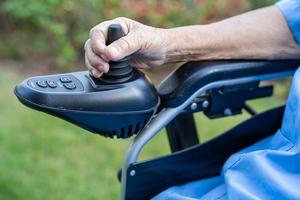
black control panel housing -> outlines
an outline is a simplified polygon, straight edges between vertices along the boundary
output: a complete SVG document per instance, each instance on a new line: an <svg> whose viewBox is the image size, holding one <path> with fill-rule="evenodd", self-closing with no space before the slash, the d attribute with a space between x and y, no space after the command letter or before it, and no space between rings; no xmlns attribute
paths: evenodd
<svg viewBox="0 0 300 200"><path fill-rule="evenodd" d="M139 132L147 123L155 112L159 104L159 98L156 90L143 73L134 69L131 79L125 82L112 84L98 79L92 78L87 71L53 75L33 77L24 81L15 88L15 94L22 103L30 107L53 115L62 118L90 131L96 133L106 136L113 137L126 138Z"/></svg>

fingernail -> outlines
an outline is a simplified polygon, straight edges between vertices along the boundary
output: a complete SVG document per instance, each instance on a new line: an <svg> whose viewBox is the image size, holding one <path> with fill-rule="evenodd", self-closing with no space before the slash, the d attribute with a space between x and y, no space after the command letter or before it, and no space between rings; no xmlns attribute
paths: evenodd
<svg viewBox="0 0 300 200"><path fill-rule="evenodd" d="M103 66L103 69L104 73L108 73L109 69L109 66Z"/></svg>
<svg viewBox="0 0 300 200"><path fill-rule="evenodd" d="M101 77L102 74L104 74L94 69L92 71L92 75L97 78Z"/></svg>
<svg viewBox="0 0 300 200"><path fill-rule="evenodd" d="M100 64L95 67L98 71L102 71L103 69L102 70L102 65Z"/></svg>
<svg viewBox="0 0 300 200"><path fill-rule="evenodd" d="M95 70L99 72L98 73L100 72L105 73L107 73L108 70L107 67L104 67L106 66L101 64L97 66L96 67L97 70Z"/></svg>

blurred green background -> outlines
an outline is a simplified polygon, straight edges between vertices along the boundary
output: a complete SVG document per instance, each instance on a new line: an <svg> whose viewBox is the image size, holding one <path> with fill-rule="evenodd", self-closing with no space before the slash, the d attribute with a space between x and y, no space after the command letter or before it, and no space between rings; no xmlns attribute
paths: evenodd
<svg viewBox="0 0 300 200"><path fill-rule="evenodd" d="M170 27L213 22L245 11L265 6L274 3L276 0L215 0L211 1L207 0L188 0L184 1L176 0L147 0L143 1L139 0L125 0L123 1L113 0L27 0L0 0L0 34L1 38L0 45L0 58L6 58L10 59L34 62L48 68L57 68L69 70L74 69L74 65L83 64L83 45L88 36L89 30L95 25L105 20L111 19L120 16L129 17L150 25L162 27Z"/></svg>
<svg viewBox="0 0 300 200"><path fill-rule="evenodd" d="M0 137L0 199L7 200L29 199L34 200L61 199L65 200L84 199L118 199L120 187L115 174L121 166L125 150L130 140L110 140L90 133L61 120L26 108L17 101L13 94L13 87L27 76L49 73L58 73L84 69L83 58L83 45L88 36L90 28L102 21L120 16L126 16L150 25L168 28L183 25L208 23L241 13L249 10L273 4L276 0L181 0L150 0L146 1L130 0L119 1L113 0L23 0L0 0ZM213 137L249 117L247 114L216 120L209 120L201 114L197 114L196 119L201 141L205 141ZM287 83L276 86L275 97L250 102L257 110L262 111L279 104L284 103L287 92ZM142 152L142 159L170 153L164 130ZM150 77L157 79L154 72Z"/></svg>

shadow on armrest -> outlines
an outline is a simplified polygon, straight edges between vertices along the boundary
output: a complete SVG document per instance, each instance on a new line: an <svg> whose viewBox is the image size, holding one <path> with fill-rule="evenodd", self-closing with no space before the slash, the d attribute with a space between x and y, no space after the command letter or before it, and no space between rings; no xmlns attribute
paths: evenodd
<svg viewBox="0 0 300 200"><path fill-rule="evenodd" d="M261 60L233 60L188 62L172 73L162 82L158 88L158 92L161 98L163 106L170 107L174 107L178 106L184 102L200 88L210 83L218 81L228 80L261 75L267 75L286 72L294 72L300 65L300 59L293 60L275 60L271 61Z"/></svg>

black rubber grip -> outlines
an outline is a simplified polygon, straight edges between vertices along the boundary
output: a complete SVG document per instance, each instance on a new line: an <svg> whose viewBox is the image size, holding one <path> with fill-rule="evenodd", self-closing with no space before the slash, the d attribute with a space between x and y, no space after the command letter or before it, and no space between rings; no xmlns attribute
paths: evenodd
<svg viewBox="0 0 300 200"><path fill-rule="evenodd" d="M118 61L113 61L109 62L110 68L109 72L105 74L101 77L102 80L108 83L122 83L127 81L131 79L132 75L132 67L129 65L130 61L130 57L126 57ZM124 37L124 33L121 25L119 24L111 24L108 28L108 32L107 45L108 45L121 38Z"/></svg>

